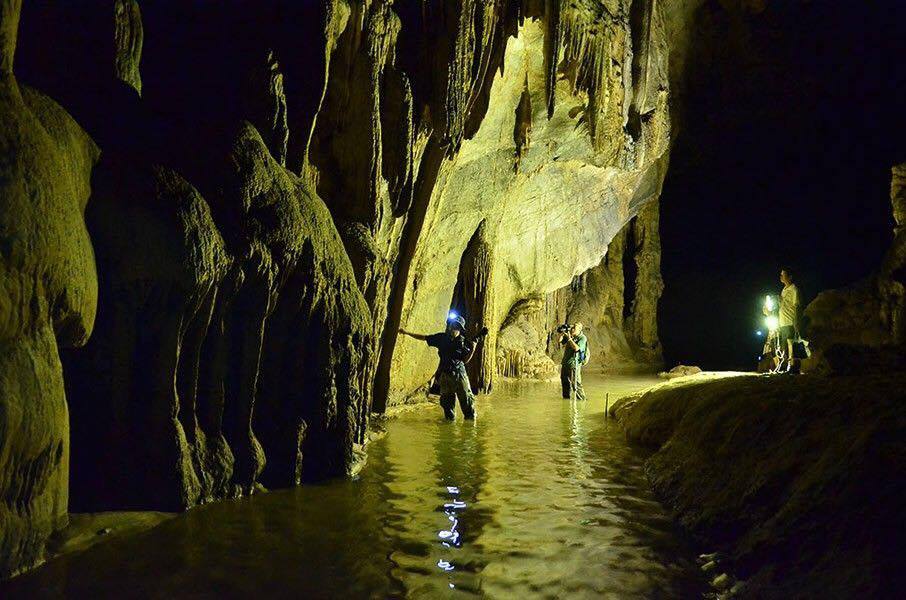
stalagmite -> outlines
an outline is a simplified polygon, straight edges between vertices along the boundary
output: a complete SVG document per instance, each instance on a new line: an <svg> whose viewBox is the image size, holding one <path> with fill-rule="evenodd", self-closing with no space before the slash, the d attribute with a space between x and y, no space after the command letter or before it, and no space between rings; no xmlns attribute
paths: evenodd
<svg viewBox="0 0 906 600"><path fill-rule="evenodd" d="M92 332L96 314L98 285L91 243L82 217L90 194L90 177L99 149L77 123L55 101L22 84L13 72L21 1L0 2L0 145L5 151L0 167L0 580L42 561L44 543L49 535L67 522L70 458L69 420L59 348L83 346Z"/></svg>

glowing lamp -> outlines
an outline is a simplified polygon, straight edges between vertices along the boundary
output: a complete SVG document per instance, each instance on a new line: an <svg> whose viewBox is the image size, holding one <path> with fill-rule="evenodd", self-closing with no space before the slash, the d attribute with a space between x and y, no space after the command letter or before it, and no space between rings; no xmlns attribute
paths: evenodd
<svg viewBox="0 0 906 600"><path fill-rule="evenodd" d="M764 305L766 310L771 311L774 309L774 302L772 296L768 295L767 295L765 299L765 305Z"/></svg>
<svg viewBox="0 0 906 600"><path fill-rule="evenodd" d="M452 321L456 319L459 316L457 312L450 310L448 314L447 319L448 321Z"/></svg>
<svg viewBox="0 0 906 600"><path fill-rule="evenodd" d="M779 320L777 316L773 315L770 315L765 318L765 325L769 332L773 332L777 330L779 325Z"/></svg>

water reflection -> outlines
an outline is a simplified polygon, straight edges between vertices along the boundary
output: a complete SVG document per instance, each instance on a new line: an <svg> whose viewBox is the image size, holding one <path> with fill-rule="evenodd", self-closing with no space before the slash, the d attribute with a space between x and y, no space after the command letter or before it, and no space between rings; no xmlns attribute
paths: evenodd
<svg viewBox="0 0 906 600"><path fill-rule="evenodd" d="M639 455L626 447L617 428L603 420L603 396L610 390L611 400L646 383L635 380L587 381L588 402L561 401L555 385L500 386L493 399L481 399L479 421L446 423L435 410L412 413L390 423L388 435L371 446L368 464L357 480L333 482L202 507L141 535L102 544L83 553L64 557L0 589L0 597L193 598L236 597L396 597L429 598L479 595L494 598L529 597L607 597L670 598L699 596L702 589L688 549L646 488Z"/></svg>
<svg viewBox="0 0 906 600"><path fill-rule="evenodd" d="M480 573L484 566L479 548L462 549L465 545L474 546L488 524L493 521L493 507L484 505L480 500L488 478L486 452L493 430L486 426L483 415L474 421L461 420L454 422L435 421L432 427L435 433L432 444L434 463L433 467L438 503L434 508L439 522L432 532L436 534L437 568L444 574L448 588L464 592L480 592Z"/></svg>

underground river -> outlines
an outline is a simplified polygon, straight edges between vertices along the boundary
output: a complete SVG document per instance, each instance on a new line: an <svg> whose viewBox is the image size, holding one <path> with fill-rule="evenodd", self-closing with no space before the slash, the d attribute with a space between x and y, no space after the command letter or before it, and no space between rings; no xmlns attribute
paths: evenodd
<svg viewBox="0 0 906 600"><path fill-rule="evenodd" d="M595 378L587 379L588 403L560 401L558 383L500 384L492 396L479 398L477 422L445 422L438 407L414 410L386 422L387 435L370 444L368 463L356 479L313 485L204 506L167 521L152 530L103 542L85 551L56 558L39 569L8 582L4 597L370 597L451 597L477 595L494 598L546 597L696 598L705 591L692 551L646 486L641 453L628 447L616 423L604 421L604 402L653 384L652 378Z"/></svg>

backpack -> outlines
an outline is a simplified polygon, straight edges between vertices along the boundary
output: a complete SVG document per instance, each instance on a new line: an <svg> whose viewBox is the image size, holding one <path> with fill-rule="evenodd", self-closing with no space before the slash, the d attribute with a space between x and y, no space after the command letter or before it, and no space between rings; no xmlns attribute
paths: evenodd
<svg viewBox="0 0 906 600"><path fill-rule="evenodd" d="M577 359L578 357L578 363L582 366L587 365L590 359L590 351L588 348L588 344L586 339L586 350L578 352Z"/></svg>

